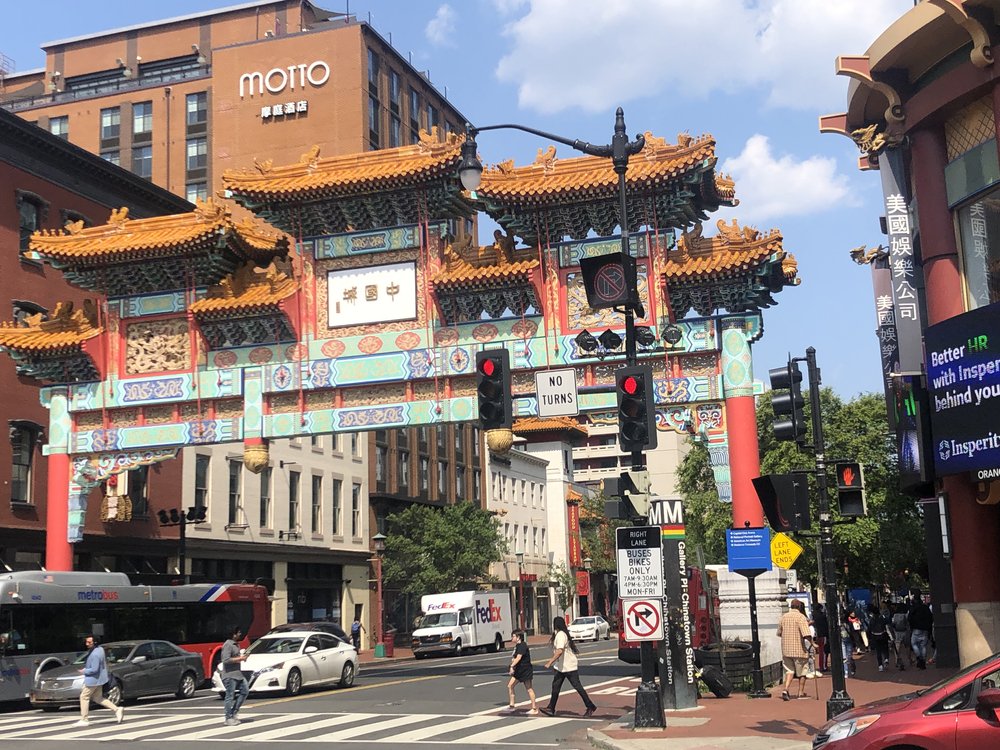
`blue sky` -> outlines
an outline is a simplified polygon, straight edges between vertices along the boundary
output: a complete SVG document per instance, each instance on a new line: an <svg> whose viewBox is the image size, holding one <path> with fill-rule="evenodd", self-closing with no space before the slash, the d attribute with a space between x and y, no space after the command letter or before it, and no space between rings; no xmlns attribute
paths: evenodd
<svg viewBox="0 0 1000 750"><path fill-rule="evenodd" d="M796 255L801 284L777 294L778 305L764 312L765 335L754 347L755 377L766 382L768 369L782 365L788 352L801 357L806 347L815 346L824 382L845 398L882 388L870 272L849 259L850 248L880 244L881 191L877 174L857 171L858 151L847 138L818 133L817 116L846 109L847 79L833 75L837 54L861 54L891 22L913 6L912 0L508 0L351 0L349 11L370 23L437 86L475 124L516 123L594 143L610 142L616 106L623 106L630 137L645 130L673 142L679 132L714 135L720 170L735 177L739 207L713 215L704 232L715 235L714 219L738 219L741 224L782 230L785 249ZM0 52L15 61L17 71L45 66L41 43L236 4L225 0L38 0L6 3ZM501 130L479 135L480 153L489 164L513 157L518 164L530 163L544 143L535 137ZM316 0L320 7L344 12L346 1ZM569 148L559 147L560 158L575 155Z"/></svg>

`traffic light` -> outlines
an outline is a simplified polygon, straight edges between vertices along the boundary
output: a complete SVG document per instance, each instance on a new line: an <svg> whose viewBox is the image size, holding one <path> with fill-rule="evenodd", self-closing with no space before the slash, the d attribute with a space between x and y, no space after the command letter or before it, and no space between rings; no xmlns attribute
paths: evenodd
<svg viewBox="0 0 1000 750"><path fill-rule="evenodd" d="M620 477L611 477L601 480L601 490L605 497L605 515L609 518L633 520L648 516L650 500L650 482L647 468L627 470L621 473Z"/></svg>
<svg viewBox="0 0 1000 750"><path fill-rule="evenodd" d="M805 442L806 424L803 411L804 401L801 391L802 375L797 362L790 358L785 367L769 369L770 384L773 391L788 390L785 392L772 394L772 406L776 419L773 425L774 438L783 441L793 441L800 445Z"/></svg>
<svg viewBox="0 0 1000 750"><path fill-rule="evenodd" d="M170 520L166 510L160 509L162 510L157 511L158 518L161 525L168 525L170 522Z"/></svg>
<svg viewBox="0 0 1000 750"><path fill-rule="evenodd" d="M770 474L751 479L767 519L772 529L778 532L808 530L811 526L808 483L805 476L793 474Z"/></svg>
<svg viewBox="0 0 1000 750"><path fill-rule="evenodd" d="M657 448L655 416L655 403L653 393L653 374L650 366L641 365L622 368L616 372L616 388L618 408L619 432L619 444L622 451L631 452Z"/></svg>
<svg viewBox="0 0 1000 750"><path fill-rule="evenodd" d="M848 517L858 517L867 515L866 499L864 489L862 464L855 462L840 462L835 465L836 470L839 506L841 515Z"/></svg>
<svg viewBox="0 0 1000 750"><path fill-rule="evenodd" d="M203 505L199 505L197 506L189 506L187 513L187 521L191 523L200 523L206 521L207 506Z"/></svg>
<svg viewBox="0 0 1000 750"><path fill-rule="evenodd" d="M513 422L512 407L511 378L509 352L505 347L477 352L476 362L478 406L481 426L483 430L490 430L511 427Z"/></svg>

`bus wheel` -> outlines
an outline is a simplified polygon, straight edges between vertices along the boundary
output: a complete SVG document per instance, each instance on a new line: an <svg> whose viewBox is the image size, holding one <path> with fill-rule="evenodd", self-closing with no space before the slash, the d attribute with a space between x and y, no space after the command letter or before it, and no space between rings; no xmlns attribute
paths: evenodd
<svg viewBox="0 0 1000 750"><path fill-rule="evenodd" d="M289 673L286 682L286 691L287 695L292 696L298 695L301 691L302 685L302 680L300 671L296 668L293 668Z"/></svg>
<svg viewBox="0 0 1000 750"><path fill-rule="evenodd" d="M106 696L109 700L117 706L124 706L125 698L121 683L117 680L112 680L107 691Z"/></svg>
<svg viewBox="0 0 1000 750"><path fill-rule="evenodd" d="M176 694L177 697L183 699L191 698L195 693L197 685L194 673L187 671L182 676Z"/></svg>

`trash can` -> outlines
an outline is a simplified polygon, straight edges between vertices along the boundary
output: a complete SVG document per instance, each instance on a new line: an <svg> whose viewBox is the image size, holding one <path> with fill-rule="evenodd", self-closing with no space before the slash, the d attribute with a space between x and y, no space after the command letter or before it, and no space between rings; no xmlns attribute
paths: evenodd
<svg viewBox="0 0 1000 750"><path fill-rule="evenodd" d="M390 658L394 656L394 642L396 633L395 629L391 629L386 631L384 639L385 652L384 654L386 658Z"/></svg>

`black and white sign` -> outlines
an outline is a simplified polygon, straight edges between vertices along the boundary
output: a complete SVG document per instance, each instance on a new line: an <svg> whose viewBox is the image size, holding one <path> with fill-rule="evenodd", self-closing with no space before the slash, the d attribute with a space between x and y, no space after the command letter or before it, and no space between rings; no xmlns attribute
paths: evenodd
<svg viewBox="0 0 1000 750"><path fill-rule="evenodd" d="M572 368L540 371L535 373L535 380L539 417L574 416L579 413L577 393L576 371Z"/></svg>
<svg viewBox="0 0 1000 750"><path fill-rule="evenodd" d="M622 605L624 633L626 641L660 641L664 637L662 613L663 607L662 599L649 597L641 599L629 600L623 599Z"/></svg>
<svg viewBox="0 0 1000 750"><path fill-rule="evenodd" d="M660 598L664 596L663 577L663 558L661 538L661 530L659 526L645 526L643 527L621 527L616 530L618 581L618 593L621 598Z"/></svg>

